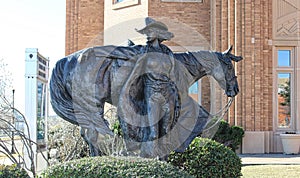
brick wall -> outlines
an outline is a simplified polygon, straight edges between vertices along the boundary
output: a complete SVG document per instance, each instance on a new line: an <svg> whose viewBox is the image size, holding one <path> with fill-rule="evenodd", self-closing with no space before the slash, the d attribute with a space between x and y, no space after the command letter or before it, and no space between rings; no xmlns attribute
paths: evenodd
<svg viewBox="0 0 300 178"><path fill-rule="evenodd" d="M272 131L273 119L272 114L272 84L273 80L272 75L272 46L268 44L268 40L272 40L272 0L248 0L244 1L240 0L217 0L216 3L216 49L223 52L230 44L234 45L234 53L243 56L244 60L236 64L236 68L240 89L240 93L237 97L234 104L230 109L228 121L232 124L243 126L246 131Z"/></svg>
<svg viewBox="0 0 300 178"><path fill-rule="evenodd" d="M94 45L102 45L103 43L104 16L104 0L66 0L66 41L65 54L67 55L81 49Z"/></svg>
<svg viewBox="0 0 300 178"><path fill-rule="evenodd" d="M203 3L197 2L163 2L160 0L149 0L148 4L149 8L149 16L164 22L168 25L170 31L174 33L175 37L170 42L166 42L167 45L172 46L176 45L183 46L187 48L190 46L197 47L203 49L211 49L210 40L210 30L211 26L210 11L210 1L204 0ZM208 78L203 78L201 88L202 86L202 91L201 95L202 99L202 105L208 110L210 110L210 84Z"/></svg>
<svg viewBox="0 0 300 178"><path fill-rule="evenodd" d="M168 20L183 23L189 28L196 31L203 36L203 39L209 42L210 40L210 1L205 0L203 3L195 2L163 2L160 0L149 0L148 3L149 8L148 12L150 17L161 18L165 17L167 19L162 19L164 23L168 24ZM192 38L187 38L189 39L183 37L176 41L176 43L180 43L189 46L198 46L202 45L196 37ZM191 31L176 31L176 29L186 29L184 28L180 28L182 24L176 24L179 26L175 26L169 25L170 31L180 35L184 34L188 36Z"/></svg>
<svg viewBox="0 0 300 178"><path fill-rule="evenodd" d="M227 49L230 44L234 45L234 49L233 53L244 56L244 60L234 65L236 70L240 87L240 93L236 98L227 116L228 121L233 125L238 125L243 127L247 131L272 131L273 124L272 109L273 104L272 97L272 89L273 81L272 72L273 68L272 59L272 46L268 43L272 38L272 0L203 0L203 3L195 2L163 2L160 0L148 0L148 15L155 18L161 18L169 27L170 31L174 32L177 37L167 44L171 46L178 45L202 47L219 51L223 51ZM66 51L66 55L85 47L103 30L103 23L104 1L98 0L67 0ZM210 105L210 84L206 78L202 83L202 97L203 105L208 109ZM221 104L219 108L227 102L227 98L223 96L223 91L219 93L216 97ZM100 34L99 40L95 43L99 45L103 44L103 38Z"/></svg>

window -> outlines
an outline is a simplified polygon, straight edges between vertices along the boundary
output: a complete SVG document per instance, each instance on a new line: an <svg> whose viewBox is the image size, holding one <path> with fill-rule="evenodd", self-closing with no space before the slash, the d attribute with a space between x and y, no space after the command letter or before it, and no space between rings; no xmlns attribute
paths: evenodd
<svg viewBox="0 0 300 178"><path fill-rule="evenodd" d="M276 116L277 120L276 123L278 129L289 130L294 129L295 110L294 106L295 106L294 102L295 102L293 98L295 89L294 87L295 69L295 62L293 54L293 48L285 48L281 47L276 49L276 76L275 74L276 80L276 98L275 96L276 102Z"/></svg>
<svg viewBox="0 0 300 178"><path fill-rule="evenodd" d="M114 4L117 3L125 1L126 0L114 0Z"/></svg>
<svg viewBox="0 0 300 178"><path fill-rule="evenodd" d="M290 67L291 65L291 51L289 50L278 50L277 52L278 56L277 61L278 59L278 67Z"/></svg>
<svg viewBox="0 0 300 178"><path fill-rule="evenodd" d="M202 0L160 0L163 2L198 2L202 3L204 1Z"/></svg>
<svg viewBox="0 0 300 178"><path fill-rule="evenodd" d="M112 3L112 9L117 10L117 9L121 9L127 7L136 6L134 5L139 5L139 0L113 0Z"/></svg>
<svg viewBox="0 0 300 178"><path fill-rule="evenodd" d="M38 80L37 87L37 139L40 140L44 140L45 138L45 128L46 106L46 84L39 81Z"/></svg>
<svg viewBox="0 0 300 178"><path fill-rule="evenodd" d="M285 72L287 73L278 73L277 76L278 80L277 82L278 88L277 92L278 102L277 104L278 108L278 127L281 128L290 128L291 120L291 101L290 103L291 97L290 99L291 91L291 73Z"/></svg>

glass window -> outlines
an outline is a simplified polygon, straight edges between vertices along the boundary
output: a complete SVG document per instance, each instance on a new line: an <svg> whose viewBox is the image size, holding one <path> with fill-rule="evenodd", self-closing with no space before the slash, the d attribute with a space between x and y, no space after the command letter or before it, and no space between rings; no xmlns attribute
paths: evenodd
<svg viewBox="0 0 300 178"><path fill-rule="evenodd" d="M278 90L277 94L278 102L278 117L278 127L281 128L288 128L290 127L291 119L291 97L290 99L291 93L291 73L278 73L278 78L277 76L278 82Z"/></svg>
<svg viewBox="0 0 300 178"><path fill-rule="evenodd" d="M204 1L202 0L160 0L163 2L181 2L179 3L186 2L198 2L202 3Z"/></svg>
<svg viewBox="0 0 300 178"><path fill-rule="evenodd" d="M290 50L279 50L277 51L278 59L278 67L287 67L291 66L291 59Z"/></svg>
<svg viewBox="0 0 300 178"><path fill-rule="evenodd" d="M139 0L113 0L112 3L112 9L117 10L117 9L121 9L127 7L136 6L134 5L139 5L140 1L139 3Z"/></svg>
<svg viewBox="0 0 300 178"><path fill-rule="evenodd" d="M114 3L117 3L125 1L126 0L114 0Z"/></svg>
<svg viewBox="0 0 300 178"><path fill-rule="evenodd" d="M39 81L38 80L37 89L37 109L37 139L39 140L43 140L45 137L45 122L46 102L46 84Z"/></svg>

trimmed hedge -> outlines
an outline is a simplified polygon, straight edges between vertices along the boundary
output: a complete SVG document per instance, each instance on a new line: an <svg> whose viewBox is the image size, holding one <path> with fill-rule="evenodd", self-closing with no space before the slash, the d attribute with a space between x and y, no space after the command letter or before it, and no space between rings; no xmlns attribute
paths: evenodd
<svg viewBox="0 0 300 178"><path fill-rule="evenodd" d="M59 178L72 177L76 178L85 177L93 178L104 177L112 177L116 178L131 177L173 177L171 178L193 177L182 171L170 164L157 160L151 159L147 159L135 157L118 157L104 156L102 157L96 157L84 158L63 163L52 166L42 173L42 177L51 178Z"/></svg>
<svg viewBox="0 0 300 178"><path fill-rule="evenodd" d="M21 178L29 178L29 176L27 172L23 169L22 168L18 168L17 165L13 164L15 165L0 165L0 178L16 178L14 177Z"/></svg>
<svg viewBox="0 0 300 178"><path fill-rule="evenodd" d="M209 139L204 138L200 138L196 137L184 153L172 153L169 155L168 162L180 168L190 174L196 177L205 177L203 178L212 177L228 177L232 178L241 176L241 168L242 164L240 159L232 150L217 142Z"/></svg>
<svg viewBox="0 0 300 178"><path fill-rule="evenodd" d="M244 135L244 131L242 127L236 126L230 126L229 123L223 120L221 120L219 127L216 133L212 139L227 146L233 150L234 151L237 149L242 142L242 139Z"/></svg>

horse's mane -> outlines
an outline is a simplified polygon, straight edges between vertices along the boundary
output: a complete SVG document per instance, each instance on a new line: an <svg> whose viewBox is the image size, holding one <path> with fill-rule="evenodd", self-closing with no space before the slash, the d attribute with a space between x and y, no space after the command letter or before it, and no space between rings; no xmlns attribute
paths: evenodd
<svg viewBox="0 0 300 178"><path fill-rule="evenodd" d="M218 53L210 51L198 51L194 52L189 52L197 61L198 62L203 66L207 74L210 74L216 67L220 62L218 58Z"/></svg>
<svg viewBox="0 0 300 178"><path fill-rule="evenodd" d="M210 75L213 73L211 72L216 72L216 68L220 63L218 57L219 53L215 52L207 51L197 51L193 52L175 53L174 55L177 61L181 62L188 69L189 73L193 76L195 81L206 75Z"/></svg>

